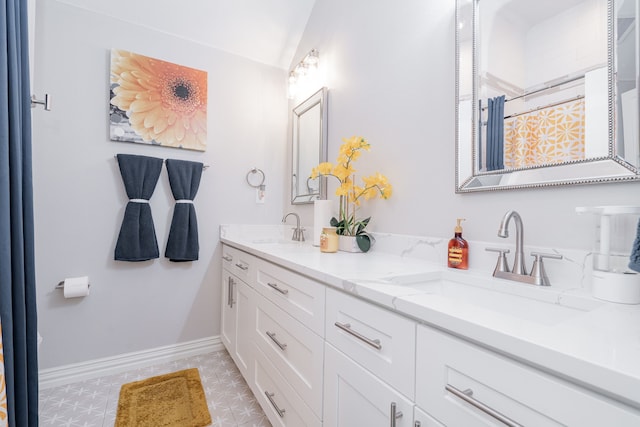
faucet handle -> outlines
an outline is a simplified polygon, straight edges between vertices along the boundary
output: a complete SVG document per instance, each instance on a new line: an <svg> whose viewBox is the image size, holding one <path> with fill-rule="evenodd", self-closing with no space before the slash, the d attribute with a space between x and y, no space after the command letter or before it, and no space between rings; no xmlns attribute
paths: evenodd
<svg viewBox="0 0 640 427"><path fill-rule="evenodd" d="M299 230L298 241L303 242L305 241L304 231L307 230L303 227L300 227Z"/></svg>
<svg viewBox="0 0 640 427"><path fill-rule="evenodd" d="M510 250L505 248L485 248L486 251L499 253L498 260L495 268L493 274L495 277L496 272L510 272L506 258L506 254L510 252Z"/></svg>
<svg viewBox="0 0 640 427"><path fill-rule="evenodd" d="M544 268L543 260L544 258L557 259L563 259L563 256L559 254L555 254L535 252L531 252L531 255L535 258L533 266L530 275L534 280L534 284L541 286L550 286L550 283L548 277Z"/></svg>

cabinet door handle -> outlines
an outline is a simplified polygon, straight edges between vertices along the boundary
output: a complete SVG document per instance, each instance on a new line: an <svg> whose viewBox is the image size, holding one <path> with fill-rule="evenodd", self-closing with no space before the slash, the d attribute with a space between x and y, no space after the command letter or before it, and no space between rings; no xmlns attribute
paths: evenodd
<svg viewBox="0 0 640 427"><path fill-rule="evenodd" d="M274 397L274 393L269 393L268 391L264 391L267 398L274 408L280 417L283 418L286 411L284 408L280 409L276 403L273 398Z"/></svg>
<svg viewBox="0 0 640 427"><path fill-rule="evenodd" d="M379 339L371 339L352 329L350 323L343 324L335 321L334 325L340 329L359 339L369 345L379 350L383 347L382 346Z"/></svg>
<svg viewBox="0 0 640 427"><path fill-rule="evenodd" d="M279 342L280 341L276 338L276 334L268 331L266 331L266 335L282 350L284 351L286 349L287 345L287 344Z"/></svg>
<svg viewBox="0 0 640 427"><path fill-rule="evenodd" d="M244 265L240 263L237 263L234 265L244 271L248 270L248 266Z"/></svg>
<svg viewBox="0 0 640 427"><path fill-rule="evenodd" d="M506 425L510 427L523 427L523 426L504 415L472 397L473 391L469 389L462 391L449 384L445 384L445 389L459 398Z"/></svg>
<svg viewBox="0 0 640 427"><path fill-rule="evenodd" d="M267 282L267 285L284 295L287 295L288 293L288 289L283 289L279 287L276 283Z"/></svg>
<svg viewBox="0 0 640 427"><path fill-rule="evenodd" d="M233 302L234 304L233 297L233 287L235 283L232 277L229 277L228 280L228 304L230 308L233 308Z"/></svg>
<svg viewBox="0 0 640 427"><path fill-rule="evenodd" d="M390 411L390 427L396 427L396 420L402 417L403 415L402 411L398 411L396 402L392 402L391 404Z"/></svg>
<svg viewBox="0 0 640 427"><path fill-rule="evenodd" d="M225 255L222 258L226 261L230 262L234 259L231 256Z"/></svg>
<svg viewBox="0 0 640 427"><path fill-rule="evenodd" d="M421 427L421 422L416 420L414 423L414 427Z"/></svg>

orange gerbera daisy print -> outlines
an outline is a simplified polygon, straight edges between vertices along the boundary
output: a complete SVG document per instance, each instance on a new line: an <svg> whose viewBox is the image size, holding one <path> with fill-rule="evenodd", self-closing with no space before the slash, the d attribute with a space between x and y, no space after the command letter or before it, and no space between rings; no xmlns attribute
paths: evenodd
<svg viewBox="0 0 640 427"><path fill-rule="evenodd" d="M136 142L203 151L206 149L207 135L207 72L187 67L122 50L111 49L111 89L110 112L111 140Z"/></svg>

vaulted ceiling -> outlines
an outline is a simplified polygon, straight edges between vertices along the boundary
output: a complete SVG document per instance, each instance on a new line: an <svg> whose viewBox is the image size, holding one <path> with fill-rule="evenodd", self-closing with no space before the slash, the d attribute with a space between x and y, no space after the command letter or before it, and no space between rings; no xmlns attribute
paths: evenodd
<svg viewBox="0 0 640 427"><path fill-rule="evenodd" d="M263 63L285 69L289 67L315 2L315 0L133 0L90 1L84 0L57 0L57 1L151 28Z"/></svg>

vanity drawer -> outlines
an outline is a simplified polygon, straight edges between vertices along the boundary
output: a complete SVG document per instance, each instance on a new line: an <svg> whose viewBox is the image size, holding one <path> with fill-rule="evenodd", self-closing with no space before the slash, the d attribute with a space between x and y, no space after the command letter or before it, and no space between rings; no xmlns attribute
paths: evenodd
<svg viewBox="0 0 640 427"><path fill-rule="evenodd" d="M582 388L493 352L431 328L419 325L417 336L417 347L416 404L426 410L445 425L486 426L520 425L525 426L614 426L619 427L640 425L640 412L586 389ZM508 421L497 421L502 416Z"/></svg>
<svg viewBox="0 0 640 427"><path fill-rule="evenodd" d="M269 361L259 348L255 347L256 355L254 361L255 365L253 386L256 397L272 425L277 426L301 427L310 426L322 426L321 422L310 409L277 371L273 364Z"/></svg>
<svg viewBox="0 0 640 427"><path fill-rule="evenodd" d="M256 289L280 308L320 336L324 336L324 320L325 286L296 273L263 260L258 260L256 284Z"/></svg>
<svg viewBox="0 0 640 427"><path fill-rule="evenodd" d="M415 373L415 322L380 307L332 289L327 289L326 328L326 340L378 377L411 399L414 395Z"/></svg>
<svg viewBox="0 0 640 427"><path fill-rule="evenodd" d="M279 372L320 418L322 414L322 386L324 343L323 339L317 335L312 333L308 329L265 298L262 298L256 308L254 335L254 339L265 355L273 364Z"/></svg>
<svg viewBox="0 0 640 427"><path fill-rule="evenodd" d="M223 268L232 273L250 285L254 283L257 260L254 256L242 251L227 245L222 245L222 264Z"/></svg>

